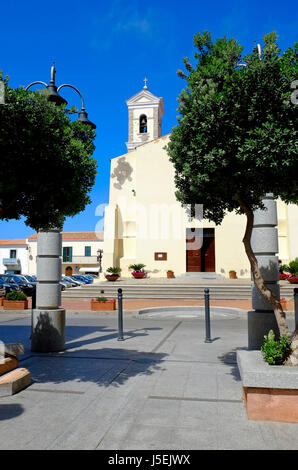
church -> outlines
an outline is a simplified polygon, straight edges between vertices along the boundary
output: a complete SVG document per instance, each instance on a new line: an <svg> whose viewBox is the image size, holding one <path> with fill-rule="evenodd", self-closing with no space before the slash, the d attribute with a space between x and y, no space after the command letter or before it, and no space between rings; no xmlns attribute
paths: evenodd
<svg viewBox="0 0 298 470"><path fill-rule="evenodd" d="M194 217L189 207L182 207L175 197L174 168L170 161L165 147L169 140L169 134L162 136L161 123L164 112L163 98L156 96L149 91L146 78L145 85L142 90L126 101L128 109L128 132L127 153L111 159L109 201L105 209L103 270L113 266L121 267L121 277L131 277L129 266L133 264L144 264L148 278L166 278L168 269L174 272L175 277L192 275L205 276L198 273L208 273L207 277L229 278L229 271L236 271L238 278L250 278L250 267L242 242L246 224L246 216L228 212L220 226L202 218L202 206L196 207ZM279 256L282 263L286 263L298 256L298 205L289 205L277 200Z"/></svg>

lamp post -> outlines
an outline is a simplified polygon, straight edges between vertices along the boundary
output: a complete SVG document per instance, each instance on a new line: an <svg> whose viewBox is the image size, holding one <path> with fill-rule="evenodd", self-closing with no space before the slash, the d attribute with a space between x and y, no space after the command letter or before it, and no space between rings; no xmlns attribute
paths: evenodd
<svg viewBox="0 0 298 470"><path fill-rule="evenodd" d="M99 268L99 273L102 273L102 261L103 249L98 249L97 252L97 261L99 262L100 270Z"/></svg>
<svg viewBox="0 0 298 470"><path fill-rule="evenodd" d="M59 228L55 228L48 231L40 231L37 235L37 276L36 299L36 306L32 310L31 350L37 352L52 352L63 351L65 348L65 309L61 308L61 285L60 287L61 276L62 233ZM55 64L51 68L51 77L49 85L41 81L34 81L25 88L26 91L35 84L42 84L48 89L48 100L58 105L66 105L67 101L58 92L64 87L69 87L75 90L80 96L82 105L81 110L78 116L79 121L90 126L94 129L97 127L89 120L85 109L83 97L79 90L71 84L64 84L57 88L55 81Z"/></svg>

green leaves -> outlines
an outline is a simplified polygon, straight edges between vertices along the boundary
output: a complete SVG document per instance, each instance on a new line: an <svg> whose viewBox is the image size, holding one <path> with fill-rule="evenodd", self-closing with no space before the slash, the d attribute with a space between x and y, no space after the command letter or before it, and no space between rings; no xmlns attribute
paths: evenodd
<svg viewBox="0 0 298 470"><path fill-rule="evenodd" d="M264 359L268 364L273 365L282 365L292 351L291 344L291 335L285 336L287 335L283 335L277 340L275 340L275 335L273 331L274 330L270 330L268 334L264 336L264 342L261 348L261 352Z"/></svg>
<svg viewBox="0 0 298 470"><path fill-rule="evenodd" d="M188 58L184 59L186 73L182 75L187 82L186 87L181 91L179 108L180 118L177 125L171 133L167 151L176 171L175 179L179 200L183 203L203 203L206 216L216 223L221 223L224 213L238 209L235 193L253 210L261 205L261 199L266 192L272 192L276 197L280 197L286 202L298 202L297 176L298 166L297 151L298 133L297 119L298 107L291 103L291 80L298 77L297 54L297 45L281 54L276 42L277 35L273 32L265 36L261 61L256 51L242 58L242 48L235 39L220 38L213 42L209 32L195 34L194 40L197 50L195 57L197 61L196 66L190 66ZM239 67L245 60L247 67Z"/></svg>
<svg viewBox="0 0 298 470"><path fill-rule="evenodd" d="M94 143L95 133L91 128L77 121L71 122L65 111L64 106L58 106L47 101L46 95L35 92L28 92L23 89L10 89L6 81L5 106L0 106L0 219L7 220L15 218L25 217L26 224L37 230L63 225L65 217L74 215L83 210L90 201L88 194L94 184L96 173L96 162L91 156L94 151Z"/></svg>

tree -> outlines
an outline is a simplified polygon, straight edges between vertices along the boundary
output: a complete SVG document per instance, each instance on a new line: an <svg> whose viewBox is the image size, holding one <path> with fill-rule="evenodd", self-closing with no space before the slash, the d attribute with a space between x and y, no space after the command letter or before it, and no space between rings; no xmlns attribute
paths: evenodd
<svg viewBox="0 0 298 470"><path fill-rule="evenodd" d="M64 106L57 106L47 100L46 94L38 92L26 91L22 88L13 89L9 87L7 76L3 80L5 88L5 103L0 105L0 220L20 219L23 215L26 224L36 230L47 230L54 227L62 228L63 222L67 216L73 216L83 210L90 201L88 194L95 182L97 162L91 156L95 148L93 142L96 133L90 127L77 121L71 122L65 111Z"/></svg>
<svg viewBox="0 0 298 470"><path fill-rule="evenodd" d="M298 108L291 100L291 84L298 76L297 56L298 42L282 54L277 45L277 36L275 32L265 35L261 61L256 50L242 58L243 47L233 39L222 38L212 42L210 33L205 31L194 36L197 64L193 68L188 59L184 58L186 73L179 70L178 75L188 82L180 95L178 124L172 131L167 149L170 158L175 168L176 197L183 204L203 203L204 217L218 224L222 223L225 213L233 211L246 215L246 229L243 242L250 264L255 284L264 296L271 304L275 314L281 335L288 334L287 321L279 301L264 282L251 246L251 239L254 217L253 211L259 208L264 209L262 198L267 193L273 193L274 198L280 198L287 203L298 203L297 114ZM298 326L296 326L293 342L298 339ZM298 348L295 353L298 359Z"/></svg>

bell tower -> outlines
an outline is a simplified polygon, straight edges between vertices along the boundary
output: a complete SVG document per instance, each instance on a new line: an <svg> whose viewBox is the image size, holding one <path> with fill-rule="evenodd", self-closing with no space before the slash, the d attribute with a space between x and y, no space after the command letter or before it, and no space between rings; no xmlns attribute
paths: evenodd
<svg viewBox="0 0 298 470"><path fill-rule="evenodd" d="M147 83L147 78L144 79L145 84L142 90L126 101L128 108L128 118L129 124L128 128L129 138L127 144L126 142L128 152L133 150L138 146L150 141L154 140L161 136L161 121L164 111L163 98L157 97L148 90Z"/></svg>

